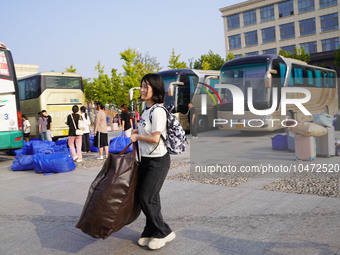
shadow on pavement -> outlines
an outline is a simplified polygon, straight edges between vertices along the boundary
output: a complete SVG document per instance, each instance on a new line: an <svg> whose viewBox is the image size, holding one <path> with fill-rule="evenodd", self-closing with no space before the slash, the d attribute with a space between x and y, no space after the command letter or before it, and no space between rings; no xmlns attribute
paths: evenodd
<svg viewBox="0 0 340 255"><path fill-rule="evenodd" d="M84 234L80 230L75 228L75 226L82 210L82 206L78 204L67 202L29 196L25 198L28 201L36 203L43 207L46 211L44 215L38 215L30 218L30 222L34 224L36 233L40 240L41 247L49 248L72 253L76 253L78 252L87 246L99 241ZM69 216L72 215L76 215L79 214L79 216Z"/></svg>
<svg viewBox="0 0 340 255"><path fill-rule="evenodd" d="M314 254L325 255L334 254L334 250L330 249L328 245L324 244L302 241L297 240L296 242L276 241L256 241L247 239L233 238L213 233L206 230L193 230L188 229L180 231L182 236L197 241L210 243L208 247L197 253L198 254L248 254L257 255L268 254L272 255L291 254Z"/></svg>

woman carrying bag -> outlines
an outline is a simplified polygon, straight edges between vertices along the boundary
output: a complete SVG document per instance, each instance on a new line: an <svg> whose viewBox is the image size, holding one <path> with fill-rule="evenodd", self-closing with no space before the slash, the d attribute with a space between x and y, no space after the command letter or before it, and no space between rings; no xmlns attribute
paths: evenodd
<svg viewBox="0 0 340 255"><path fill-rule="evenodd" d="M83 132L80 132L78 124L79 120L82 120L81 116L76 113L79 111L79 107L75 104L72 108L72 114L68 115L66 124L69 126L69 130L68 145L70 149L73 159L77 162L81 162L82 160L82 135L79 134ZM75 150L75 145L73 144L76 144L77 152Z"/></svg>
<svg viewBox="0 0 340 255"><path fill-rule="evenodd" d="M87 107L83 106L80 108L81 112L81 116L84 122L85 128L84 133L83 131L82 142L82 152L86 153L89 152L90 152L91 146L89 136L90 130L91 126L90 128L91 123L90 118L86 112L86 108Z"/></svg>
<svg viewBox="0 0 340 255"><path fill-rule="evenodd" d="M176 235L164 221L161 212L160 191L168 172L170 165L170 157L165 144L161 138L162 134L166 139L167 133L167 115L164 109L158 107L153 110L151 115L152 123L149 118L150 110L157 104L162 104L164 101L165 92L163 80L160 75L154 74L147 74L142 78L141 85L141 99L146 101L146 107L139 122L138 129L134 131L131 137L131 142L139 141L141 160L139 168L139 174L138 178L139 188L139 200L142 210L146 217L146 225L140 239L138 241L139 246L146 246L153 250L161 248L168 242L172 241Z"/></svg>

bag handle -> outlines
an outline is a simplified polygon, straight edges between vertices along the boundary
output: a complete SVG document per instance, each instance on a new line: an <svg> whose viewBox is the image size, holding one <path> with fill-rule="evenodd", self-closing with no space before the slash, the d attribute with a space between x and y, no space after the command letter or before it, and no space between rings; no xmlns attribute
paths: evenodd
<svg viewBox="0 0 340 255"><path fill-rule="evenodd" d="M133 145L133 150L132 152L135 157L136 155L136 151L138 155L138 159L139 157L138 143L136 142L131 142L118 154L120 155L124 154L128 148L129 148L132 143Z"/></svg>
<svg viewBox="0 0 340 255"><path fill-rule="evenodd" d="M71 116L74 126L75 130L77 130L77 128L75 124L75 122L73 118L72 114L69 115Z"/></svg>

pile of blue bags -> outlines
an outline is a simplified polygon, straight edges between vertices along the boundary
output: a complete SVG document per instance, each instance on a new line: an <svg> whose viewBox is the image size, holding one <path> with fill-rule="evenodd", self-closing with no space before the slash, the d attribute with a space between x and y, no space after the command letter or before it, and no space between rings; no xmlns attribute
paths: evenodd
<svg viewBox="0 0 340 255"><path fill-rule="evenodd" d="M73 171L76 167L68 147L67 146L67 139L63 139L56 142L48 141L33 140L29 142L24 142L24 145L22 149L16 150L14 151L15 155L15 159L13 162L11 169L14 171L33 170L37 173L59 173Z"/></svg>

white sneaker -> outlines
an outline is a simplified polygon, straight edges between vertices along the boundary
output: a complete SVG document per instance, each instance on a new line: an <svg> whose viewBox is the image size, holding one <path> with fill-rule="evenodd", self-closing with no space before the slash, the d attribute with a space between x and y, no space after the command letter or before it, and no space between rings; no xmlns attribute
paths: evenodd
<svg viewBox="0 0 340 255"><path fill-rule="evenodd" d="M100 160L104 159L104 158L101 154L101 156L96 159Z"/></svg>
<svg viewBox="0 0 340 255"><path fill-rule="evenodd" d="M140 239L139 237L138 243L137 241L138 245L139 245L143 247L149 246L148 245L152 238L148 237L141 237Z"/></svg>
<svg viewBox="0 0 340 255"><path fill-rule="evenodd" d="M108 155L105 155L106 160L108 157Z"/></svg>
<svg viewBox="0 0 340 255"><path fill-rule="evenodd" d="M84 161L82 160L77 159L76 162L78 163Z"/></svg>
<svg viewBox="0 0 340 255"><path fill-rule="evenodd" d="M173 232L170 233L170 234L163 238L152 238L148 245L149 248L153 250L159 249L165 246L166 243L172 241L174 238L175 240L176 234Z"/></svg>

